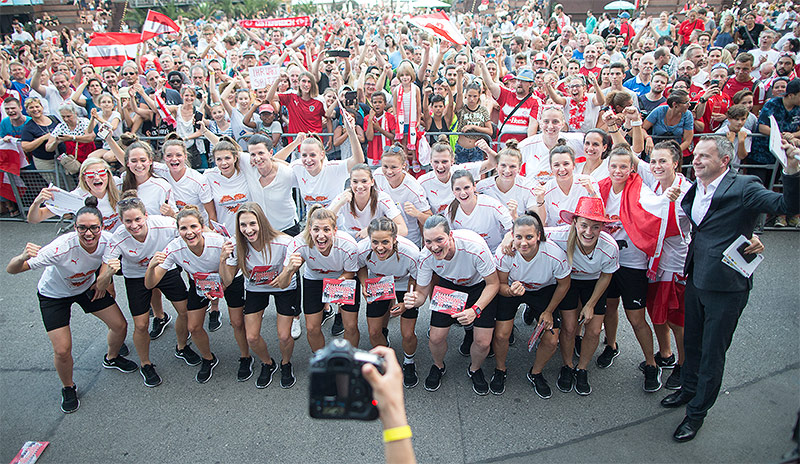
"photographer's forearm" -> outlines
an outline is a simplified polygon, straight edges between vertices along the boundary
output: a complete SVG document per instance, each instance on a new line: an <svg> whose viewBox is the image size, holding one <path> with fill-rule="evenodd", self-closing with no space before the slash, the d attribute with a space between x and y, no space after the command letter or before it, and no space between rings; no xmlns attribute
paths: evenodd
<svg viewBox="0 0 800 464"><path fill-rule="evenodd" d="M384 448L385 458L387 463L416 463L411 437L388 442L384 442ZM383 425L383 429L386 430L398 427L403 427L408 425L404 406L401 398L399 404L386 405L386 407L380 409L380 417Z"/></svg>

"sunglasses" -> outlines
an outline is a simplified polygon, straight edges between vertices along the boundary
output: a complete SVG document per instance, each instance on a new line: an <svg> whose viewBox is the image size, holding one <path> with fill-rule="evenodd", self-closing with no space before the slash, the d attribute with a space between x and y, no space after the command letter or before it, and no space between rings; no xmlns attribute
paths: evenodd
<svg viewBox="0 0 800 464"><path fill-rule="evenodd" d="M137 73L133 72L123 72L122 75L124 76L137 75Z"/></svg>
<svg viewBox="0 0 800 464"><path fill-rule="evenodd" d="M195 56L191 55L193 56L189 56L186 58L191 59L196 59L199 57Z"/></svg>
<svg viewBox="0 0 800 464"><path fill-rule="evenodd" d="M131 205L141 205L142 203L141 199L137 197L131 197L118 201L117 203L118 207L125 207Z"/></svg>
<svg viewBox="0 0 800 464"><path fill-rule="evenodd" d="M327 59L322 62L325 64L334 64L335 62L335 60L327 60Z"/></svg>
<svg viewBox="0 0 800 464"><path fill-rule="evenodd" d="M182 82L182 80L169 80L170 84L181 84Z"/></svg>
<svg viewBox="0 0 800 464"><path fill-rule="evenodd" d="M101 170L103 171L87 171L83 174L87 179L104 178L108 175L106 170Z"/></svg>
<svg viewBox="0 0 800 464"><path fill-rule="evenodd" d="M91 230L92 234L96 234L101 231L101 226L97 225L87 226L82 225L78 225L77 224L76 229L79 234L85 234Z"/></svg>
<svg viewBox="0 0 800 464"><path fill-rule="evenodd" d="M491 54L486 54L486 57L489 58L495 58L496 56L497 55L493 53Z"/></svg>

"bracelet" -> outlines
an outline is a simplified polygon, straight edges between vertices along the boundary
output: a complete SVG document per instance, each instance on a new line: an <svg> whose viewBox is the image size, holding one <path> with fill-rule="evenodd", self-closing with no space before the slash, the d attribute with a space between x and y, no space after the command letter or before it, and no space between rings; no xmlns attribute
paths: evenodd
<svg viewBox="0 0 800 464"><path fill-rule="evenodd" d="M609 130L608 132L609 134L614 133L620 132L618 131L621 129L617 128L616 130Z"/></svg>
<svg viewBox="0 0 800 464"><path fill-rule="evenodd" d="M643 122L641 121L631 121L630 124L631 127L639 127L643 125Z"/></svg>
<svg viewBox="0 0 800 464"><path fill-rule="evenodd" d="M412 433L411 429L409 425L405 425L384 430L383 433L383 439L384 443L388 443L401 440L407 439L412 437Z"/></svg>

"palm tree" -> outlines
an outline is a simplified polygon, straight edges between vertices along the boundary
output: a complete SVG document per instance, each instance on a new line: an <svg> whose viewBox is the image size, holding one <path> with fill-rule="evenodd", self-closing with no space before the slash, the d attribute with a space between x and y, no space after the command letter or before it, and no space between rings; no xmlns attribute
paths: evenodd
<svg viewBox="0 0 800 464"><path fill-rule="evenodd" d="M211 2L206 1L196 3L193 7L189 12L193 16L202 18L206 18L210 17L215 13L217 8L215 4Z"/></svg>

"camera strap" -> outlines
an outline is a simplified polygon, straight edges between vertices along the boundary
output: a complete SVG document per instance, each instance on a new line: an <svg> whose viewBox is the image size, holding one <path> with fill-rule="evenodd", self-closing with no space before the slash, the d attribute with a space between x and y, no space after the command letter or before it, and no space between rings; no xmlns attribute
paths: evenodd
<svg viewBox="0 0 800 464"><path fill-rule="evenodd" d="M507 116L501 125L498 131L498 141L504 127L508 121L515 113L533 94L533 92L531 92L521 100L512 110Z"/></svg>

